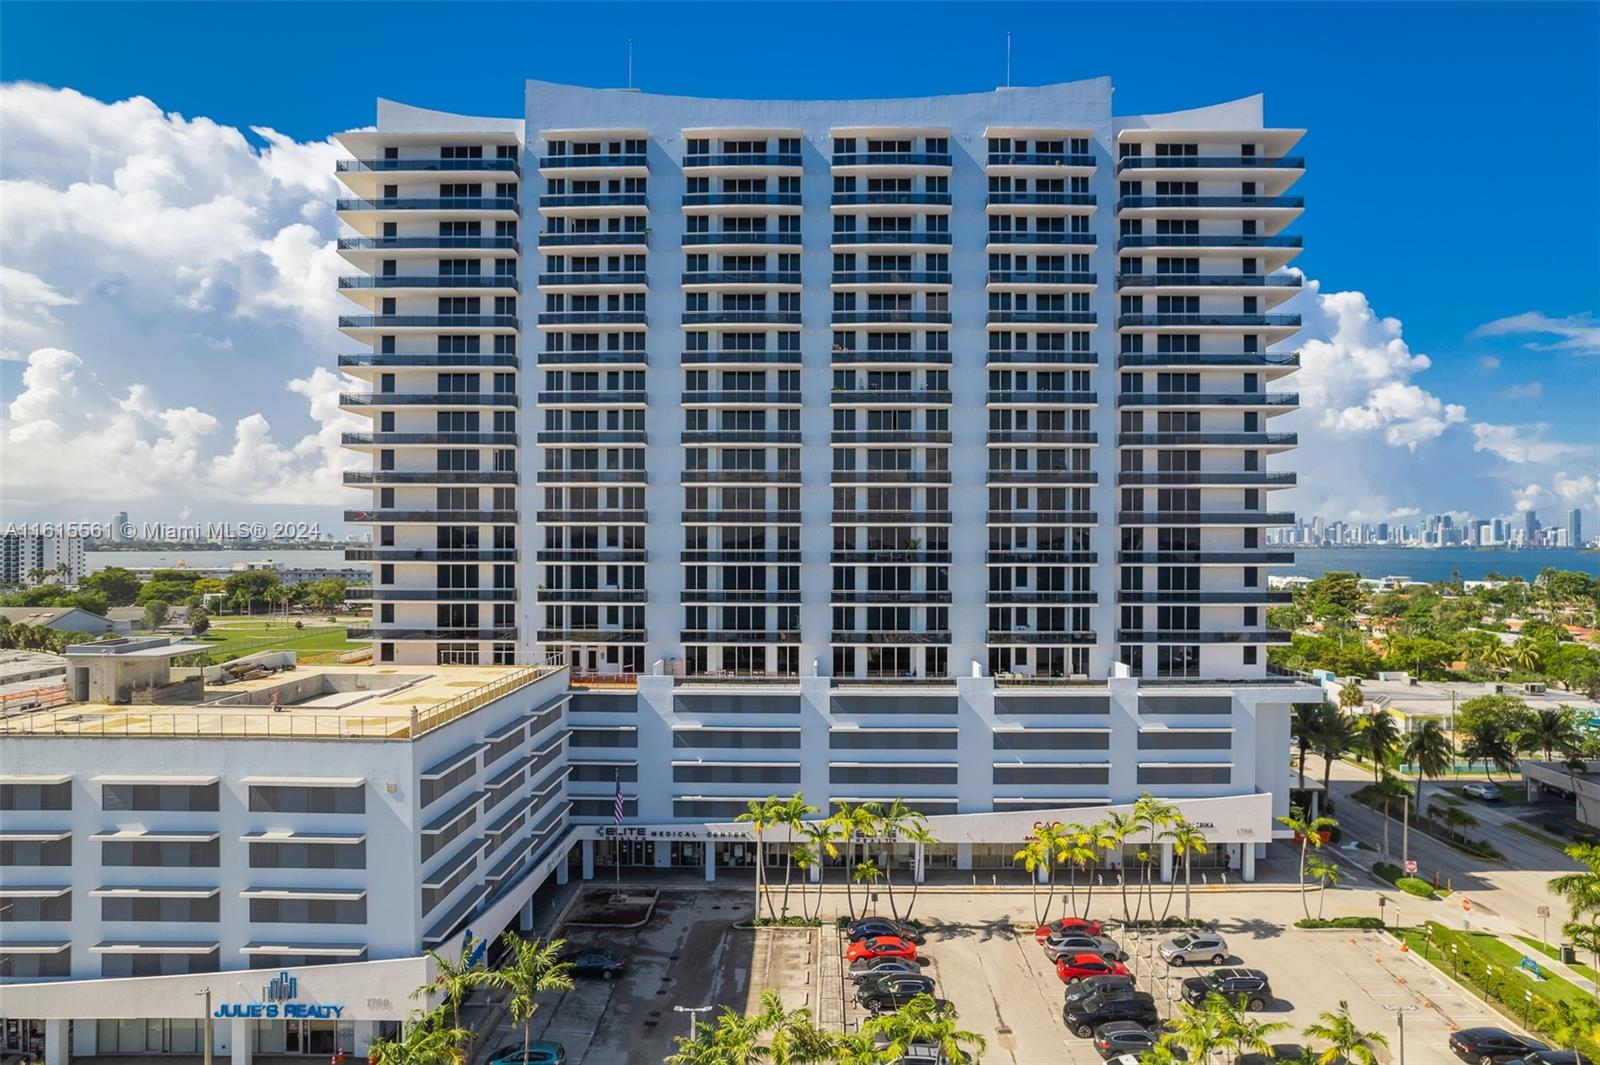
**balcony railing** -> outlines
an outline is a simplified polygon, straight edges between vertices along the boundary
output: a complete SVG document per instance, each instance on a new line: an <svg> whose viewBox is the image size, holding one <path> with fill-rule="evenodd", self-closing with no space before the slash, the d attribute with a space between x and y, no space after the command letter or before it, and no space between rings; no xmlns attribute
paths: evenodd
<svg viewBox="0 0 1600 1065"><path fill-rule="evenodd" d="M1266 393L1254 392L1220 393L1162 392L1132 393L1118 393L1117 402L1123 406L1169 406L1176 407L1199 406L1288 407L1298 406L1298 393Z"/></svg>
<svg viewBox="0 0 1600 1065"><path fill-rule="evenodd" d="M1057 309L1005 310L992 309L987 312L986 320L988 324L1077 324L1092 325L1097 322L1096 312Z"/></svg>
<svg viewBox="0 0 1600 1065"><path fill-rule="evenodd" d="M1078 206L1095 206L1097 202L1096 194L1084 192L1049 192L989 191L987 204L994 205Z"/></svg>
<svg viewBox="0 0 1600 1065"><path fill-rule="evenodd" d="M1092 645L1098 642L1098 634L1091 630L1049 630L1014 629L1010 630L987 630L986 639L987 644L1074 645Z"/></svg>
<svg viewBox="0 0 1600 1065"><path fill-rule="evenodd" d="M338 355L337 364L341 367L427 367L484 367L517 368L520 364L519 356L511 354L487 353L437 353L403 354L362 352L362 353Z"/></svg>
<svg viewBox="0 0 1600 1065"><path fill-rule="evenodd" d="M536 483L543 484L646 484L648 479L646 471L642 469L621 469L611 470L589 469L548 469L537 471Z"/></svg>
<svg viewBox="0 0 1600 1065"><path fill-rule="evenodd" d="M351 589L350 595L351 599L384 602L514 602L519 598L516 588L437 588L419 589L373 588Z"/></svg>
<svg viewBox="0 0 1600 1065"><path fill-rule="evenodd" d="M853 311L833 311L830 322L835 325L892 324L928 324L947 325L951 323L952 317L949 311L890 309L885 308Z"/></svg>
<svg viewBox="0 0 1600 1065"><path fill-rule="evenodd" d="M852 590L833 589L829 594L830 604L915 604L922 603L947 604L952 602L952 593L948 590Z"/></svg>
<svg viewBox="0 0 1600 1065"><path fill-rule="evenodd" d="M1096 273L1057 271L989 271L985 280L989 284L1007 284L1074 285L1088 286L1097 284L1097 277Z"/></svg>
<svg viewBox="0 0 1600 1065"><path fill-rule="evenodd" d="M1151 352L1118 354L1118 368L1181 366L1214 367L1279 367L1292 368L1300 365L1299 351L1287 352Z"/></svg>
<svg viewBox="0 0 1600 1065"><path fill-rule="evenodd" d="M775 232L762 231L754 232L684 233L681 241L684 246L725 245L790 245L799 246L802 241L800 232Z"/></svg>
<svg viewBox="0 0 1600 1065"><path fill-rule="evenodd" d="M801 275L799 271L723 271L719 272L703 271L695 271L682 274L681 284L688 286L701 285L801 285Z"/></svg>
<svg viewBox="0 0 1600 1065"><path fill-rule="evenodd" d="M549 548L537 550L535 554L536 561L543 563L643 563L648 561L647 552L642 548Z"/></svg>
<svg viewBox="0 0 1600 1065"><path fill-rule="evenodd" d="M802 393L797 390L790 391L722 390L718 391L691 391L682 393L680 402L685 405L698 406L723 405L777 406L799 406L803 404Z"/></svg>
<svg viewBox="0 0 1600 1065"><path fill-rule="evenodd" d="M832 158L832 167L858 166L913 166L950 167L952 163L952 156L948 153L906 152L858 152L854 153L835 153Z"/></svg>
<svg viewBox="0 0 1600 1065"><path fill-rule="evenodd" d="M649 232L642 230L623 232L542 232L538 234L538 246L542 248L592 246L632 246L647 247L649 242Z"/></svg>
<svg viewBox="0 0 1600 1065"><path fill-rule="evenodd" d="M1092 445L1098 443L1098 434L1092 431L1072 430L989 430L986 437L986 442L992 444L1001 444Z"/></svg>
<svg viewBox="0 0 1600 1065"><path fill-rule="evenodd" d="M642 589L616 588L590 589L542 588L537 590L535 595L536 601L544 603L642 603L646 601L646 592Z"/></svg>
<svg viewBox="0 0 1600 1065"><path fill-rule="evenodd" d="M518 474L512 471L478 470L444 471L409 471L376 470L372 471L343 471L343 483L352 486L385 485L448 485L457 484L514 485L518 483Z"/></svg>
<svg viewBox="0 0 1600 1065"><path fill-rule="evenodd" d="M1153 314L1121 314L1117 320L1118 328L1167 327L1191 328L1202 327L1252 328L1268 329L1277 328L1300 328L1302 317L1298 314L1219 314L1157 313Z"/></svg>
<svg viewBox="0 0 1600 1065"><path fill-rule="evenodd" d="M952 275L949 271L927 272L877 270L879 271L834 271L831 277L831 283L837 285L952 285Z"/></svg>
<svg viewBox="0 0 1600 1065"><path fill-rule="evenodd" d="M437 641L514 641L517 637L516 627L490 628L397 628L375 626L360 628L350 628L346 630L347 638L353 641L403 641L414 640Z"/></svg>
<svg viewBox="0 0 1600 1065"><path fill-rule="evenodd" d="M476 314L442 315L386 315L371 315L339 316L338 328L367 329L402 328L514 330L520 328L518 318L512 315Z"/></svg>
<svg viewBox="0 0 1600 1065"><path fill-rule="evenodd" d="M546 391L537 393L537 403L542 404L569 405L648 405L647 393L642 390L624 390L581 389L577 390Z"/></svg>
<svg viewBox="0 0 1600 1065"><path fill-rule="evenodd" d="M1267 590L1259 588L1247 588L1228 591L1153 590L1118 590L1116 597L1118 603L1141 604L1251 605L1256 604L1279 604L1293 602L1293 592L1286 590Z"/></svg>
<svg viewBox="0 0 1600 1065"><path fill-rule="evenodd" d="M1118 447L1176 447L1185 446L1292 447L1298 445L1297 433L1167 432L1147 433L1119 433L1117 439Z"/></svg>
<svg viewBox="0 0 1600 1065"><path fill-rule="evenodd" d="M899 365L916 364L949 365L953 362L952 352L905 349L881 350L860 350L836 348L832 353L831 361L834 366L855 365Z"/></svg>
<svg viewBox="0 0 1600 1065"><path fill-rule="evenodd" d="M1202 168L1217 169L1280 169L1295 170L1304 169L1304 157L1154 155L1150 156L1128 155L1118 160L1118 171L1137 169Z"/></svg>
<svg viewBox="0 0 1600 1065"><path fill-rule="evenodd" d="M1118 274L1116 288L1216 287L1301 288L1303 283L1302 276L1295 274L1248 274L1155 273L1151 274Z"/></svg>
<svg viewBox="0 0 1600 1065"><path fill-rule="evenodd" d="M951 561L951 553L946 550L898 549L879 549L832 551L829 558L830 564L855 565L907 564L926 565L948 565Z"/></svg>
<svg viewBox="0 0 1600 1065"><path fill-rule="evenodd" d="M680 561L684 563L727 564L797 564L801 561L799 550L787 551L731 549L722 550L710 549L689 549L680 552Z"/></svg>
<svg viewBox="0 0 1600 1065"><path fill-rule="evenodd" d="M509 563L518 561L518 551L514 549L496 549L492 548L470 549L399 548L395 547L345 548L344 557L347 561L382 562L456 562Z"/></svg>
<svg viewBox="0 0 1600 1065"><path fill-rule="evenodd" d="M1057 152L990 151L987 156L987 166L1043 166L1066 167L1093 167L1097 164L1092 154Z"/></svg>
<svg viewBox="0 0 1600 1065"><path fill-rule="evenodd" d="M1230 565L1253 566L1279 564L1293 564L1295 556L1292 551L1253 550L1248 551L1151 550L1147 551L1118 551L1117 563L1137 565Z"/></svg>
<svg viewBox="0 0 1600 1065"><path fill-rule="evenodd" d="M1047 365L1092 366L1098 365L1098 354L1093 352L1052 350L989 350L986 355L987 363L993 365Z"/></svg>
<svg viewBox="0 0 1600 1065"><path fill-rule="evenodd" d="M832 431L829 442L836 445L894 446L899 447L910 445L949 445L954 437L949 430L884 430Z"/></svg>
<svg viewBox="0 0 1600 1065"><path fill-rule="evenodd" d="M738 324L743 325L801 325L801 313L796 311L760 310L708 310L684 312L682 316L682 325Z"/></svg>
<svg viewBox="0 0 1600 1065"><path fill-rule="evenodd" d="M1096 565L1098 556L1097 552L1081 551L1069 551L1048 549L1029 551L1005 551L990 548L986 554L986 563L993 565Z"/></svg>
<svg viewBox="0 0 1600 1065"><path fill-rule="evenodd" d="M890 230L883 231L849 232L835 231L830 236L830 243L837 245L929 245L948 246L953 242L950 232L929 232Z"/></svg>
<svg viewBox="0 0 1600 1065"><path fill-rule="evenodd" d="M831 642L836 644L925 645L950 644L952 634L947 630L931 630L917 631L890 629L836 629L831 631Z"/></svg>
<svg viewBox="0 0 1600 1065"><path fill-rule="evenodd" d="M601 509L569 509L537 511L535 517L536 522L550 524L596 524L601 525L648 524L647 510L639 509L605 508Z"/></svg>
<svg viewBox="0 0 1600 1065"><path fill-rule="evenodd" d="M1098 603L1098 592L1084 590L1080 591L1015 588L1006 590L989 589L985 601L990 604L1020 605L1047 604L1084 605L1093 605Z"/></svg>
<svg viewBox="0 0 1600 1065"><path fill-rule="evenodd" d="M994 244L1067 246L1079 246L1092 247L1098 245L1097 235L1088 232L1028 231L1000 230L990 230L987 235L987 243Z"/></svg>
<svg viewBox="0 0 1600 1065"><path fill-rule="evenodd" d="M422 288L433 289L506 289L520 292L520 283L514 275L429 275L424 276L348 276L338 278L337 287L341 290Z"/></svg>
<svg viewBox="0 0 1600 1065"><path fill-rule="evenodd" d="M1014 390L992 390L987 393L986 402L990 404L1031 404L1088 406L1098 404L1097 392L1058 390Z"/></svg>
<svg viewBox="0 0 1600 1065"><path fill-rule="evenodd" d="M647 207L647 195L643 193L589 193L587 194L553 194L540 196L538 203L540 208L624 207Z"/></svg>
<svg viewBox="0 0 1600 1065"><path fill-rule="evenodd" d="M697 350L682 352L681 365L786 365L799 366L803 360L800 351L752 350Z"/></svg>
<svg viewBox="0 0 1600 1065"><path fill-rule="evenodd" d="M341 443L345 446L394 446L417 445L476 446L515 447L518 443L519 437L517 433L472 432L404 433L392 432L347 432L341 434Z"/></svg>
<svg viewBox="0 0 1600 1065"><path fill-rule="evenodd" d="M538 325L647 325L646 312L641 311L559 311L538 313Z"/></svg>
<svg viewBox="0 0 1600 1065"><path fill-rule="evenodd" d="M697 509L691 509L682 511L681 520L687 524L768 525L787 525L800 524L800 510Z"/></svg>
<svg viewBox="0 0 1600 1065"><path fill-rule="evenodd" d="M572 155L554 155L540 157L538 166L542 169L569 169L599 167L648 167L647 155L640 153L619 154L605 155L596 154Z"/></svg>
<svg viewBox="0 0 1600 1065"><path fill-rule="evenodd" d="M515 393L503 392L388 393L381 392L365 392L361 393L340 393L339 400L340 406L366 406L381 407L419 405L428 406L480 406L513 407L519 406L519 398Z"/></svg>
<svg viewBox="0 0 1600 1065"><path fill-rule="evenodd" d="M337 239L337 249L342 250L398 251L407 250L486 250L518 252L521 248L517 238L506 236L440 236L414 237L342 237Z"/></svg>
<svg viewBox="0 0 1600 1065"><path fill-rule="evenodd" d="M947 206L953 203L949 192L868 191L870 192L834 193L830 202L832 206L918 205Z"/></svg>
<svg viewBox="0 0 1600 1065"><path fill-rule="evenodd" d="M741 167L786 168L797 168L802 166L802 158L799 152L778 153L727 153L713 154L699 153L682 156L682 169Z"/></svg>
<svg viewBox="0 0 1600 1065"><path fill-rule="evenodd" d="M1172 208L1250 208L1273 209L1300 209L1304 207L1304 197L1292 196L1253 196L1177 195L1156 195L1152 196L1122 196L1117 202L1117 210Z"/></svg>
<svg viewBox="0 0 1600 1065"><path fill-rule="evenodd" d="M1084 485L1098 485L1098 474L1092 471L1072 470L1035 470L991 469L986 472L986 483L995 484Z"/></svg>
<svg viewBox="0 0 1600 1065"><path fill-rule="evenodd" d="M685 629L680 632L680 639L686 643L747 644L799 643L800 638L799 630L719 630Z"/></svg>
<svg viewBox="0 0 1600 1065"><path fill-rule="evenodd" d="M1273 525L1292 525L1296 517L1291 512L1245 511L1126 511L1117 513L1118 524L1127 525L1171 526L1206 525L1239 525L1250 526Z"/></svg>
<svg viewBox="0 0 1600 1065"><path fill-rule="evenodd" d="M400 159L343 159L336 161L336 172L459 172L468 171L520 173L520 161L514 158L404 158Z"/></svg>
<svg viewBox="0 0 1600 1065"><path fill-rule="evenodd" d="M538 274L538 286L613 285L648 285L648 274L641 272L562 271Z"/></svg>
<svg viewBox="0 0 1600 1065"><path fill-rule="evenodd" d="M649 357L643 350L578 350L556 352L546 351L537 353L536 358L540 367L559 366L623 365L643 367L648 365ZM629 336L643 336L636 333Z"/></svg>
<svg viewBox="0 0 1600 1065"><path fill-rule="evenodd" d="M687 603L751 603L774 604L798 604L801 598L799 589L782 590L778 589L686 589L680 593L680 601Z"/></svg>
<svg viewBox="0 0 1600 1065"><path fill-rule="evenodd" d="M1037 524L1060 525L1098 525L1098 513L1093 511L1055 510L1018 510L990 509L986 516L988 524Z"/></svg>
<svg viewBox="0 0 1600 1065"><path fill-rule="evenodd" d="M831 524L878 525L911 525L916 526L953 524L952 511L944 510L867 509L863 510L834 510L831 515Z"/></svg>
<svg viewBox="0 0 1600 1065"><path fill-rule="evenodd" d="M801 472L797 469L738 469L732 470L686 470L681 473L680 484L801 484Z"/></svg>
<svg viewBox="0 0 1600 1065"><path fill-rule="evenodd" d="M802 433L798 430L720 429L686 431L681 433L681 443L687 444L800 445Z"/></svg>
<svg viewBox="0 0 1600 1065"><path fill-rule="evenodd" d="M1303 237L1296 235L1264 236L1260 235L1225 234L1136 234L1119 237L1116 247L1118 251L1142 248L1264 248L1297 249L1303 247Z"/></svg>
<svg viewBox="0 0 1600 1065"><path fill-rule="evenodd" d="M344 521L357 524L382 523L465 524L514 524L520 521L519 513L514 510L398 509L373 509L369 510L348 510L344 512Z"/></svg>
<svg viewBox="0 0 1600 1065"><path fill-rule="evenodd" d="M904 390L882 389L853 389L835 388L830 393L830 402L835 405L945 405L953 402L953 391L946 389L916 389Z"/></svg>
<svg viewBox="0 0 1600 1065"><path fill-rule="evenodd" d="M647 443L647 433L643 430L542 430L537 433L537 443L544 445L587 445L620 444L643 445Z"/></svg>
<svg viewBox="0 0 1600 1065"><path fill-rule="evenodd" d="M1245 643L1268 644L1286 644L1290 642L1290 634L1287 630L1261 629L1227 631L1209 630L1201 631L1179 630L1118 630L1119 643L1173 643L1226 644Z"/></svg>
<svg viewBox="0 0 1600 1065"><path fill-rule="evenodd" d="M756 192L706 192L685 194L682 198L682 206L687 207L720 206L801 206L802 201L800 193Z"/></svg>
<svg viewBox="0 0 1600 1065"><path fill-rule="evenodd" d="M830 485L894 484L950 484L952 477L951 472L947 470L868 469L864 470L833 470L830 475Z"/></svg>
<svg viewBox="0 0 1600 1065"><path fill-rule="evenodd" d="M506 211L520 214L520 202L515 196L467 197L425 198L402 197L369 199L336 199L336 210L343 212L406 211L471 211L475 212Z"/></svg>
<svg viewBox="0 0 1600 1065"><path fill-rule="evenodd" d="M1122 471L1117 474L1117 484L1122 485L1152 485L1163 486L1186 485L1233 485L1271 487L1289 487L1296 484L1296 474L1292 472L1269 473L1262 471L1216 472L1144 472Z"/></svg>
<svg viewBox="0 0 1600 1065"><path fill-rule="evenodd" d="M536 638L539 643L645 643L645 633L644 629L538 629Z"/></svg>

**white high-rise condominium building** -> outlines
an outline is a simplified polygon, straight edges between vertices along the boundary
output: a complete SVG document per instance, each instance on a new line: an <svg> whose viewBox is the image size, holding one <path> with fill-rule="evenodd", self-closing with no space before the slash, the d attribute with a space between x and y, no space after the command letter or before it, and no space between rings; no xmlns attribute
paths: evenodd
<svg viewBox="0 0 1600 1065"><path fill-rule="evenodd" d="M801 790L814 805L899 797L946 822L942 846L917 860L963 867L1003 862L1037 811L1105 807L1149 790L1180 801L1230 800L1206 818L1222 861L1246 873L1287 805L1289 704L1306 690L1267 669L1268 609L1267 568L1293 556L1265 545L1265 530L1294 521L1270 501L1295 475L1268 467L1296 438L1271 426L1297 399L1276 386L1295 369L1298 317L1276 309L1296 292L1298 130L1266 127L1259 97L1166 115L1113 117L1108 78L1062 85L939 98L819 102L700 99L527 83L524 119L480 119L380 102L376 129L342 135L344 293L359 305L339 326L361 348L338 362L369 387L343 399L373 425L346 440L374 460L347 480L373 494L348 520L371 524L374 579L372 637L380 663L514 662L563 653L573 670L569 783L579 824L609 825L614 779L653 824L605 854L661 865L745 860L682 829L727 820L752 797Z"/></svg>
<svg viewBox="0 0 1600 1065"><path fill-rule="evenodd" d="M20 585L29 587L45 583L56 583L71 587L76 585L87 573L85 539L80 536L7 532L0 534L0 585Z"/></svg>

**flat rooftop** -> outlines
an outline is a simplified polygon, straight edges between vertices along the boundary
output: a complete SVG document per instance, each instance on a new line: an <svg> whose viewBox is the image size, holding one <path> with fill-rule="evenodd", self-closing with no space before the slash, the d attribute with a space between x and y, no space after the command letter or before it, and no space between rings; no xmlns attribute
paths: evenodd
<svg viewBox="0 0 1600 1065"><path fill-rule="evenodd" d="M210 736L293 739L411 739L563 668L547 666L305 666L265 676L207 687L202 703L158 705L81 702L0 717L0 736L133 737L192 738Z"/></svg>
<svg viewBox="0 0 1600 1065"><path fill-rule="evenodd" d="M1415 713L1449 715L1453 693L1456 706L1468 700L1493 693L1492 687L1482 682L1455 682L1387 680L1373 680L1363 679L1360 685L1368 704L1381 700L1386 708ZM1502 684L1502 693L1523 700L1532 710L1553 709L1564 704L1592 714L1600 714L1600 703L1588 699L1580 692L1550 687L1542 694L1526 692L1519 682Z"/></svg>

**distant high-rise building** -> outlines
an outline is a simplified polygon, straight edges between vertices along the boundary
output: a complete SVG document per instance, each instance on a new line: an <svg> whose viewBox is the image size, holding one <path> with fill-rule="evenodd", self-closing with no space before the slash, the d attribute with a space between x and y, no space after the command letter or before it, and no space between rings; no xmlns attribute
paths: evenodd
<svg viewBox="0 0 1600 1065"><path fill-rule="evenodd" d="M1376 539L1380 542L1387 542L1389 539L1389 527L1387 522L1378 522L1376 528Z"/></svg>
<svg viewBox="0 0 1600 1065"><path fill-rule="evenodd" d="M1506 538L1506 524L1502 519L1497 517L1492 520L1491 527L1491 537L1493 542L1498 543L1504 542Z"/></svg>
<svg viewBox="0 0 1600 1065"><path fill-rule="evenodd" d="M1540 524L1534 510L1530 509L1524 513L1524 533L1526 542L1531 542L1535 537L1540 528Z"/></svg>
<svg viewBox="0 0 1600 1065"><path fill-rule="evenodd" d="M120 511L113 516L109 533L110 541L120 543L130 538L124 531L128 524L128 512Z"/></svg>
<svg viewBox="0 0 1600 1065"><path fill-rule="evenodd" d="M1567 522L1567 547L1581 547L1583 543L1581 526L1582 512L1580 508L1574 508L1569 511Z"/></svg>

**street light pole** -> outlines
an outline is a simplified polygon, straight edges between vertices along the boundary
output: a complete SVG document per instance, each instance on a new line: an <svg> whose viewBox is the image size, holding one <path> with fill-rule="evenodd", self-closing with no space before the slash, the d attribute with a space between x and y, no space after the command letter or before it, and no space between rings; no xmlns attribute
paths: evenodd
<svg viewBox="0 0 1600 1065"><path fill-rule="evenodd" d="M698 1007L689 1007L678 1005L673 1005L674 1012L686 1013L690 1014L689 1023L689 1040L691 1044L695 1038L698 1014L709 1011L713 1008L712 1004Z"/></svg>
<svg viewBox="0 0 1600 1065"><path fill-rule="evenodd" d="M204 997L204 1010L203 1037L204 1041L203 1056L203 1065L213 1065L213 1049L214 1037L211 996L211 988L207 986L193 994Z"/></svg>
<svg viewBox="0 0 1600 1065"><path fill-rule="evenodd" d="M1419 1008L1413 1004L1394 1006L1385 1004L1384 1008L1396 1015L1398 1030L1398 1056L1397 1065L1405 1065L1404 1015Z"/></svg>

